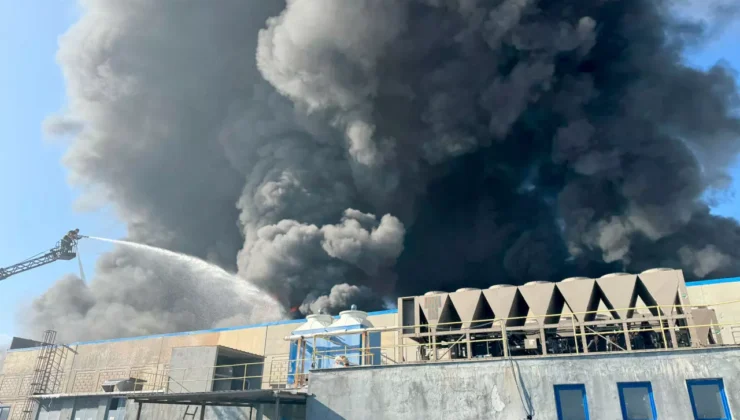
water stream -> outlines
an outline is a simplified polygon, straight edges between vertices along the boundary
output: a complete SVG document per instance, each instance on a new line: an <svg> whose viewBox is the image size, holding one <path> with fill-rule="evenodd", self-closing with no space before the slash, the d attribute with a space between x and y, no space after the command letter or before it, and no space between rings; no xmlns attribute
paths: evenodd
<svg viewBox="0 0 740 420"><path fill-rule="evenodd" d="M195 305L202 305L195 312L211 312L217 319L232 318L246 322L254 323L282 319L285 315L283 307L268 294L261 290L251 283L236 275L230 273L218 266L195 257L148 245L128 241L89 236L90 239L117 244L158 256L166 264L171 264L186 269L188 273L188 279L183 279L183 285L193 290L188 298ZM234 306L234 302L240 303Z"/></svg>

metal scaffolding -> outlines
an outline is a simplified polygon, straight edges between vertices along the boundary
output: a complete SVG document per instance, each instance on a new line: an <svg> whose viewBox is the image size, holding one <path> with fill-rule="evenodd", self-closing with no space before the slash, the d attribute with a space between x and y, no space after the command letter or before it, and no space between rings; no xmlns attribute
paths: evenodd
<svg viewBox="0 0 740 420"><path fill-rule="evenodd" d="M61 383L61 374L66 358L66 354L65 347L55 343L57 332L53 330L46 330L41 344L41 348L37 357L33 376L28 391L28 397L24 402L20 418L22 420L31 420L38 406L38 401L30 397L37 395L52 394L59 391Z"/></svg>

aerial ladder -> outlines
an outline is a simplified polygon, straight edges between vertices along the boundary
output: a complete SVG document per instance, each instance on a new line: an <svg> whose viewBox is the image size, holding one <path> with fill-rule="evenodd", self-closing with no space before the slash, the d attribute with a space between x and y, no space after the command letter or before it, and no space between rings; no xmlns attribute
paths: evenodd
<svg viewBox="0 0 740 420"><path fill-rule="evenodd" d="M86 237L79 234L79 229L75 229L67 233L60 241L56 243L55 247L45 252L29 258L19 263L4 268L0 268L0 281L4 280L11 276L42 266L49 264L58 260L71 260L77 257L77 244L79 240Z"/></svg>

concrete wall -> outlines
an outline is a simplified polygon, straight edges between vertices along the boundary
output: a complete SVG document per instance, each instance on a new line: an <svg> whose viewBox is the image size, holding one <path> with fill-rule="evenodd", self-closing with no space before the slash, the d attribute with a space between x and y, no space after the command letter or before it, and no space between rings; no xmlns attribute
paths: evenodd
<svg viewBox="0 0 740 420"><path fill-rule="evenodd" d="M205 331L76 344L71 345L72 351L68 352L60 392L73 393L87 393L100 391L102 382L108 379L133 376L166 384L163 373L172 360L173 348L180 347L214 346L218 345L265 356L263 389L285 382L287 376L289 344L283 339L301 324L303 319L281 323L230 329ZM34 367L38 356L38 349L18 349L7 353L6 361L0 366L0 402L17 406L28 392ZM720 302L740 301L740 281L723 280L717 281L689 283L688 292L692 305L713 305ZM727 325L720 327L725 343L740 342L740 302L727 305L712 306L716 311L719 322L725 324L738 323L737 328ZM413 348L402 351L394 348L397 343L397 332L381 333L382 358L388 363L416 360L416 352ZM395 312L369 316L369 320L377 327L397 325Z"/></svg>
<svg viewBox="0 0 740 420"><path fill-rule="evenodd" d="M43 401L38 410L38 415L37 420L66 420L70 419L74 410L74 399L67 399L63 400L53 400Z"/></svg>
<svg viewBox="0 0 740 420"><path fill-rule="evenodd" d="M172 420L177 419L194 420L200 418L201 406L167 405L143 404L141 412L140 420ZM205 418L209 420L223 419L226 420L250 420L257 419L257 410L252 411L248 408L226 407L206 407L205 412ZM137 419L138 404L128 400L126 408L126 419Z"/></svg>
<svg viewBox="0 0 740 420"><path fill-rule="evenodd" d="M585 356L566 356L493 361L427 364L317 371L312 373L308 392L316 396L308 401L307 418L329 420L397 419L456 420L491 418L502 420L519 420L527 418L515 377L521 377L520 385L526 402L527 394L537 420L556 420L556 409L553 385L558 384L583 383L586 389L591 420L612 420L622 418L616 382L651 381L659 418L675 420L693 419L685 380L699 378L723 378L731 411L740 413L740 348L728 349L687 350L664 353L651 352Z"/></svg>
<svg viewBox="0 0 740 420"><path fill-rule="evenodd" d="M213 390L213 380L218 352L217 346L196 346L172 349L169 374L167 392L207 392Z"/></svg>
<svg viewBox="0 0 740 420"><path fill-rule="evenodd" d="M381 364L393 364L398 362L401 360L399 356L400 354L397 345L398 333L394 331L381 333L381 338L380 342L381 350ZM391 313L368 317L375 327L388 327L397 325L397 313Z"/></svg>
<svg viewBox="0 0 740 420"><path fill-rule="evenodd" d="M724 344L740 344L740 281L734 281L730 282L698 282L694 285L687 288L691 304L696 306L703 305L708 305L715 310L720 328L721 334ZM717 305L718 303L738 301L737 302L723 305ZM735 324L733 325L721 325L723 324Z"/></svg>
<svg viewBox="0 0 740 420"><path fill-rule="evenodd" d="M106 416L111 398L105 397L80 397L78 398L63 398L43 400L38 408L38 415L37 420L107 420Z"/></svg>
<svg viewBox="0 0 740 420"><path fill-rule="evenodd" d="M45 400L40 408L38 420L90 420L110 420L106 416L111 399L107 397L71 397L49 400ZM205 419L210 420L272 420L274 409L273 405L266 405L258 409L231 407L205 407ZM178 419L193 420L200 418L201 406L143 404L140 420L174 420ZM280 411L281 420L305 420L305 406L286 406L282 405ZM125 410L125 418L132 420L137 419L138 404L132 401L126 401Z"/></svg>
<svg viewBox="0 0 740 420"><path fill-rule="evenodd" d="M128 377L137 377L148 381L149 387L162 387L168 383L163 374L172 360L173 349L178 347L221 346L265 356L262 387L270 389L271 385L284 384L287 379L289 344L283 339L305 321L295 320L282 323L234 329L218 330L97 342L72 344L66 358L63 375L58 393L90 393L102 391L101 385L105 380ZM0 402L17 407L21 406L28 392L35 364L39 353L37 349L21 349L7 352L5 361L0 367ZM384 356L394 360L396 332L382 333L381 342ZM396 324L396 313L386 313L379 315L371 315L368 319L376 326L392 326ZM253 374L258 367L252 366L248 375ZM212 366L214 363L204 361L203 366Z"/></svg>
<svg viewBox="0 0 740 420"><path fill-rule="evenodd" d="M205 420L273 420L274 406L267 404L260 408L222 407L205 407ZM199 419L201 407L197 406L143 404L140 420L152 420ZM280 405L280 420L306 420L305 406L290 406ZM139 404L129 401L126 407L126 419L136 419Z"/></svg>

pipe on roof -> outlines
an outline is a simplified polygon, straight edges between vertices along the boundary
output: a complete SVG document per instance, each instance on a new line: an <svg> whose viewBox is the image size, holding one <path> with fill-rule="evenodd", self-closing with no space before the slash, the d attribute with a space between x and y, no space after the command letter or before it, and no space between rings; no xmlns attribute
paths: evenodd
<svg viewBox="0 0 740 420"><path fill-rule="evenodd" d="M358 328L350 329L338 330L326 332L320 332L304 334L298 334L286 336L284 338L285 341L291 341L315 337L319 337L341 335L345 335L358 334L368 332L372 333L375 332L384 332L397 330L400 328L397 326L391 326L387 327Z"/></svg>

